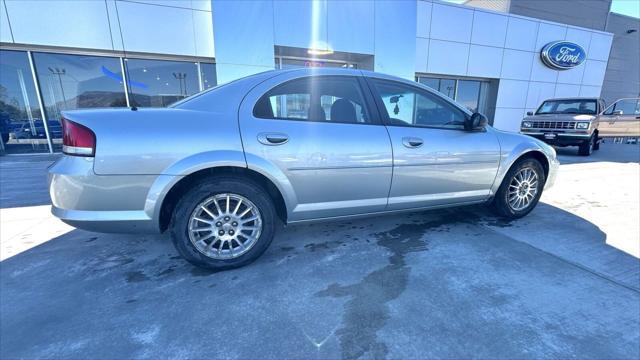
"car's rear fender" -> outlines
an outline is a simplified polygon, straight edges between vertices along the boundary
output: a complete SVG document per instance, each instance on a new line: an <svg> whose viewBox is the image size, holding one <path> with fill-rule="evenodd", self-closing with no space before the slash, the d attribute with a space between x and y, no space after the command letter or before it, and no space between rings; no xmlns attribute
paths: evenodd
<svg viewBox="0 0 640 360"><path fill-rule="evenodd" d="M183 158L171 165L160 174L149 190L144 209L147 214L156 222L158 221L161 204L169 191L183 178L191 174L204 169L225 166L239 167L244 168L246 165L243 152L235 150L218 150L214 151L208 151L199 153Z"/></svg>
<svg viewBox="0 0 640 360"><path fill-rule="evenodd" d="M185 109L141 109L134 111L128 109L110 110L91 110L64 112L64 117L87 127L95 133L96 141L94 172L99 175L150 175L173 174L166 171L174 164L193 155L215 150L243 151L237 121L237 107L231 105L230 109L220 112L215 112Z"/></svg>
<svg viewBox="0 0 640 360"><path fill-rule="evenodd" d="M231 169L248 170L259 174L273 185L278 192L284 202L285 218L289 215L290 211L297 203L293 188L284 174L272 164L258 158L251 158L251 164L248 168L243 151L210 151L190 156L179 161L166 170L164 174L158 176L149 190L144 210L153 221L156 227L160 229L162 220L162 209L169 193L184 179L206 170L211 170L211 174L216 174L216 169Z"/></svg>

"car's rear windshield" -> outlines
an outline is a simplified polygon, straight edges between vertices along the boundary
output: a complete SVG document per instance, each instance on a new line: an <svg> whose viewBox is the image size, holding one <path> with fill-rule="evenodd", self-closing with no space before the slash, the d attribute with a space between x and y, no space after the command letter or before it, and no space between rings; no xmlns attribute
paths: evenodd
<svg viewBox="0 0 640 360"><path fill-rule="evenodd" d="M536 113L537 115L542 114L596 114L597 104L596 100L582 99L576 99L574 100L549 100L544 102L539 108Z"/></svg>

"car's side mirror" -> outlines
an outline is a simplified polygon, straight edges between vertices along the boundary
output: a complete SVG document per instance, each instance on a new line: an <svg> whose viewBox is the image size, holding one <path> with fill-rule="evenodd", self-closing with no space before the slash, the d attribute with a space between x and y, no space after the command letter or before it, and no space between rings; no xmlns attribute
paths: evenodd
<svg viewBox="0 0 640 360"><path fill-rule="evenodd" d="M535 114L531 111L529 111L525 114L528 116L532 116Z"/></svg>
<svg viewBox="0 0 640 360"><path fill-rule="evenodd" d="M619 109L619 110L612 111L614 112L611 114L616 115L622 115L624 114L623 110Z"/></svg>
<svg viewBox="0 0 640 360"><path fill-rule="evenodd" d="M466 131L475 131L484 129L488 122L488 120L486 116L480 113L476 112L469 117L465 119L464 127Z"/></svg>

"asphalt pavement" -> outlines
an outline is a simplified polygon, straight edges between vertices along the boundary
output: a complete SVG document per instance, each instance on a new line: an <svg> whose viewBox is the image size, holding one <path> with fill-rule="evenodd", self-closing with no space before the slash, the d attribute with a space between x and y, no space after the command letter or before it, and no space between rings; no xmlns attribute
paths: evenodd
<svg viewBox="0 0 640 360"><path fill-rule="evenodd" d="M631 254L640 253L640 146L606 143L592 158L577 157L574 149L560 149L561 172L555 187L544 194L540 205L525 219L508 222L495 217L483 206L373 217L359 220L291 226L280 230L264 256L247 268L215 273L195 268L179 258L167 235L125 235L92 233L68 227L49 215L45 175L50 158L0 156L0 257L0 358L235 358L240 359L359 358L640 358L640 260Z"/></svg>

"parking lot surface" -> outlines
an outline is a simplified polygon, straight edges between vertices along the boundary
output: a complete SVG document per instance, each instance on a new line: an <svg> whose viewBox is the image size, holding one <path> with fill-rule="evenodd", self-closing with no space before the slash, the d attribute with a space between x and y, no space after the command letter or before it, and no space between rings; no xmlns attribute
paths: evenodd
<svg viewBox="0 0 640 360"><path fill-rule="evenodd" d="M545 193L539 206L526 218L508 223L494 216L484 207L459 208L281 228L268 251L254 264L237 270L213 273L195 268L178 257L167 235L150 236L89 233L69 227L49 216L45 169L52 160L46 157L0 157L0 224L2 231L0 273L0 358L324 358L551 358L640 358L640 260L630 254L640 253L640 148L636 145L606 144L590 158L577 157L574 149L559 149L562 164L556 186Z"/></svg>

